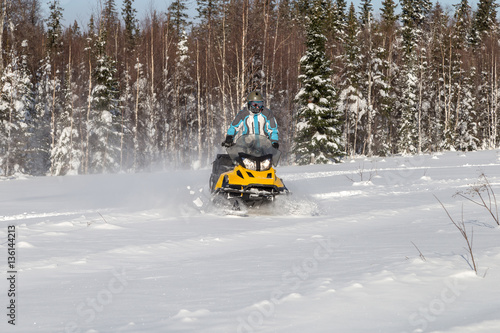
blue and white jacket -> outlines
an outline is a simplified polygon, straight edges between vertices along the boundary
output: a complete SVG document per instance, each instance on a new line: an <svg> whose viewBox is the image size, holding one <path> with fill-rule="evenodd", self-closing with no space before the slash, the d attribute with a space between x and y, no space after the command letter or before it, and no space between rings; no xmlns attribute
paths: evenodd
<svg viewBox="0 0 500 333"><path fill-rule="evenodd" d="M251 112L245 106L237 115L228 129L227 135L236 136L237 134L242 135L248 134L267 135L271 141L276 142L278 141L278 129L276 121L271 110L264 108L262 112L255 114Z"/></svg>

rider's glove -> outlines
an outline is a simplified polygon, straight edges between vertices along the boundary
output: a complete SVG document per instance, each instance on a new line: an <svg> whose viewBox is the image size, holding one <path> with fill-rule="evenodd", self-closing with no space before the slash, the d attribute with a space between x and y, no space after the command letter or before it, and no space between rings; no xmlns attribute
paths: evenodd
<svg viewBox="0 0 500 333"><path fill-rule="evenodd" d="M229 147L233 145L233 136L231 135L227 135L225 140L222 144L222 146L227 147Z"/></svg>
<svg viewBox="0 0 500 333"><path fill-rule="evenodd" d="M272 144L272 148L273 147L276 149L280 148L279 147L279 143L277 142L273 142Z"/></svg>

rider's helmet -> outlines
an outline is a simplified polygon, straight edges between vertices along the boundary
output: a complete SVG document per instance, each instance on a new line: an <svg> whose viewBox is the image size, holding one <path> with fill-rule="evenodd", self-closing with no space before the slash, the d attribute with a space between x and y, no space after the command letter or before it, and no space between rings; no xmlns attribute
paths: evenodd
<svg viewBox="0 0 500 333"><path fill-rule="evenodd" d="M262 94L258 91L253 91L248 95L247 100L248 104L248 108L251 112L256 114L262 111L264 107L264 100Z"/></svg>

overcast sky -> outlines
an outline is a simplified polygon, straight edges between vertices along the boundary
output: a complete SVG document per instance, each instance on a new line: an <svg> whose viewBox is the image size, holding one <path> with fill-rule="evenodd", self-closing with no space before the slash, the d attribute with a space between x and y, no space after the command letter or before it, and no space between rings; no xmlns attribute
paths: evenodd
<svg viewBox="0 0 500 333"><path fill-rule="evenodd" d="M85 1L79 0L60 0L61 7L64 9L63 13L64 25L67 26L71 24L76 20L83 29L87 26L91 13L97 13L99 8L99 3L104 3L104 0L89 0ZM165 12L172 1L173 0L135 0L133 6L137 9L138 13L137 17L140 20L149 13L150 13L152 8L156 9L159 12ZM196 15L196 0L191 0L188 2L189 14L192 17ZM460 0L440 0L441 5L445 8L460 2ZM373 0L372 2L375 9L376 16L383 0ZM47 17L49 12L47 3L52 0L42 0L45 13L44 17ZM118 13L121 15L122 7L122 0L116 0L116 5ZM478 0L469 0L469 3L475 10ZM353 0L353 2L358 9L360 0ZM351 1L347 0L348 6Z"/></svg>

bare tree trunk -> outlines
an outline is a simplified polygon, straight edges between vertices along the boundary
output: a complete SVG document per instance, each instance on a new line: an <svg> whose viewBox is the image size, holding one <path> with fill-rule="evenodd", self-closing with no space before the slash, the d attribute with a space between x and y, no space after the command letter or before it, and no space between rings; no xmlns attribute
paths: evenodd
<svg viewBox="0 0 500 333"><path fill-rule="evenodd" d="M345 156L350 156L351 152L350 151L350 128L351 124L350 123L351 121L349 115L349 113L346 109L344 112L345 120L345 122L346 126L344 126L343 137L344 142L346 142L344 149Z"/></svg>
<svg viewBox="0 0 500 333"><path fill-rule="evenodd" d="M353 157L356 155L357 151L357 134L358 128L359 110L359 97L356 102L356 114L354 120L355 125L354 134L354 139L352 155Z"/></svg>
<svg viewBox="0 0 500 333"><path fill-rule="evenodd" d="M0 12L0 28L1 26L0 35L0 73L4 72L3 71L3 28L5 24L6 11L7 7L7 0L1 0L0 7L1 5Z"/></svg>
<svg viewBox="0 0 500 333"><path fill-rule="evenodd" d="M74 105L73 98L71 98L70 105L70 143L69 148L70 146L69 161L70 165L69 166L69 170L74 171L72 170L73 166L73 155L74 151L73 146L73 138L74 118L73 109ZM71 65L72 61L72 51L71 42L69 45L68 73L68 88L70 91L72 96L72 69Z"/></svg>
<svg viewBox="0 0 500 333"><path fill-rule="evenodd" d="M90 132L89 128L90 124L91 104L92 90L92 66L91 57L89 53L89 73L88 100L87 108L86 131L86 137L85 160L85 174L88 174L89 170L90 150Z"/></svg>
<svg viewBox="0 0 500 333"><path fill-rule="evenodd" d="M392 28L390 28L388 33L387 44L388 49L387 60L388 65L386 74L387 78L386 82L392 83L393 69L393 65L394 43L394 33ZM387 140L390 146L389 149L390 153L394 153L397 145L394 144L394 139L396 136L394 133L396 132L394 127L395 119L394 115L392 113L388 115L388 127L389 129L387 133Z"/></svg>
<svg viewBox="0 0 500 333"><path fill-rule="evenodd" d="M140 83L140 79L141 81L140 72L141 74L140 67L141 66L138 62L136 65L136 94L134 110L134 115L135 115L133 131L134 139L134 161L133 163L134 171L138 171L138 163L139 143L138 129L139 109L139 105Z"/></svg>
<svg viewBox="0 0 500 333"><path fill-rule="evenodd" d="M460 107L462 95L462 83L461 81L462 80L458 81L455 94L456 94L456 96L455 115L454 132L457 133L458 129L460 114Z"/></svg>
<svg viewBox="0 0 500 333"><path fill-rule="evenodd" d="M151 70L151 88L150 86L152 96L153 96L155 92L154 85L154 25L152 21L151 28L150 48Z"/></svg>
<svg viewBox="0 0 500 333"><path fill-rule="evenodd" d="M263 44L262 57L262 66L261 70L265 73L265 81L264 85L266 90L269 88L268 85L268 80L269 75L268 68L266 61L266 56L267 40L268 36L269 20L269 14L268 10L270 6L268 4L265 0L262 4L263 8L264 28ZM261 86L260 87L261 90L263 90L262 83L263 82L260 82ZM266 93L265 97L266 96L271 95Z"/></svg>
<svg viewBox="0 0 500 333"><path fill-rule="evenodd" d="M368 102L367 111L367 140L366 142L368 150L367 154L370 156L372 155L373 141L373 135L372 131L373 121L373 111L372 92L373 86L372 63L372 45L371 20L370 14L369 12L368 23L368 37L369 37L368 41L369 45L368 52L369 56L367 60L368 62L368 87L367 98Z"/></svg>
<svg viewBox="0 0 500 333"><path fill-rule="evenodd" d="M493 149L497 147L497 140L498 120L498 82L497 63L497 59L495 56L494 67L494 81L493 79L494 85L494 98L495 96L494 103L494 113L493 111L494 117L494 145Z"/></svg>
<svg viewBox="0 0 500 333"><path fill-rule="evenodd" d="M228 122L227 112L226 107L226 89L225 85L226 81L226 16L224 13L222 20L222 35L223 33L222 40L222 90L221 88L222 98L223 119L223 123L225 127L225 128L229 125Z"/></svg>
<svg viewBox="0 0 500 333"><path fill-rule="evenodd" d="M117 63L119 62L118 55L118 48L119 32L118 25L115 25L114 42L115 40L115 62Z"/></svg>
<svg viewBox="0 0 500 333"><path fill-rule="evenodd" d="M55 111L56 105L56 75L55 66L53 66L52 85L52 91L51 112L51 145L50 150L53 151L51 150L55 147L56 135L56 109ZM51 175L54 175L54 170L52 166L51 167L50 169Z"/></svg>
<svg viewBox="0 0 500 333"><path fill-rule="evenodd" d="M452 110L452 98L453 92L452 88L453 82L452 75L452 67L453 63L452 54L452 45L451 40L453 39L450 39L449 46L449 51L448 78L448 94L446 108L451 118ZM456 114L455 117L455 124L453 128L453 132L455 132L457 127L456 124L458 124L458 114ZM443 65L444 67L444 63L443 61ZM444 60L444 55L443 58Z"/></svg>
<svg viewBox="0 0 500 333"><path fill-rule="evenodd" d="M11 92L10 96L9 117L8 127L7 132L7 144L6 161L5 172L5 176L9 176L10 174L11 153L11 143L12 139L11 134L11 129L13 125L12 122L13 114L12 116L13 100L13 95Z"/></svg>
<svg viewBox="0 0 500 333"><path fill-rule="evenodd" d="M122 106L121 111L121 127L120 148L120 171L123 171L124 158L123 153L124 148L125 144L124 139L125 141L125 112L126 108ZM126 82L125 85L126 93L128 96L128 92L130 81L129 67L128 56L125 59L125 78ZM128 103L128 97L124 99L124 104L127 105Z"/></svg>
<svg viewBox="0 0 500 333"><path fill-rule="evenodd" d="M202 131L201 102L201 81L199 51L199 42L197 39L196 44L196 66L197 88L197 120L198 124L197 129L198 139L197 137L198 159L198 163L201 163L202 157Z"/></svg>
<svg viewBox="0 0 500 333"><path fill-rule="evenodd" d="M243 1L242 16L242 24L241 47L240 63L239 80L239 88L237 93L239 108L241 105L243 103L246 90L245 88L246 84L246 47L248 31L248 19L249 5L248 0Z"/></svg>
<svg viewBox="0 0 500 333"><path fill-rule="evenodd" d="M164 41L163 49L164 55L163 57L164 61L164 66L162 72L164 85L168 85L169 77L169 63L168 65L169 57L169 49L171 45L170 36L170 26L167 21L166 30L163 37ZM166 155L164 159L165 161L169 160L174 148L172 135L174 128L172 125L172 121L169 117L170 110L166 110L164 115L165 119L165 126L168 127L168 132L164 134L168 137L164 139L165 143L164 152ZM169 91L165 97L166 100L165 103L168 103L169 95L168 97Z"/></svg>
<svg viewBox="0 0 500 333"><path fill-rule="evenodd" d="M218 54L221 60L222 73L220 74L216 69L215 73L219 87L220 87L222 115L222 134L224 135L225 131L228 126L227 102L226 81L226 61L226 17L225 13L222 17L222 41L218 43ZM209 153L207 157L208 163L209 165L211 162L212 155ZM216 67L215 56L213 59L213 63L215 69ZM208 119L209 113L207 109L207 124L209 124ZM213 140L210 146L210 148L213 144Z"/></svg>
<svg viewBox="0 0 500 333"><path fill-rule="evenodd" d="M373 112L374 112L373 108L372 97L373 79L371 71L371 64L370 67L368 78L368 92L367 97L368 101L367 118L367 139L366 143L367 147L367 154L368 156L372 156L373 152L373 121L374 117Z"/></svg>
<svg viewBox="0 0 500 333"><path fill-rule="evenodd" d="M423 96L423 52L421 47L419 51L420 55L419 74L420 74L419 83L419 90L418 111L418 121L417 125L418 129L418 143L417 152L419 155L422 151L422 118Z"/></svg>
<svg viewBox="0 0 500 333"><path fill-rule="evenodd" d="M156 115L155 104L156 100L155 85L155 74L154 51L154 21L152 21L151 26L150 48L151 74L151 84L150 88L152 105L150 105L149 113L150 119L150 124L151 128L148 134L148 140L151 147L151 152L153 161L157 159L156 153L157 151L158 143L156 139L157 135L157 128Z"/></svg>
<svg viewBox="0 0 500 333"><path fill-rule="evenodd" d="M491 122L491 129L490 148L496 148L497 134L497 116L498 102L497 79L497 61L494 50L495 46L492 44L492 60L491 89L492 93Z"/></svg>
<svg viewBox="0 0 500 333"><path fill-rule="evenodd" d="M173 92L174 90L173 103L173 120L174 124L173 128L173 132L171 135L174 137L173 142L173 148L175 151L175 160L174 162L176 166L179 166L180 160L180 149L178 142L180 142L182 138L180 137L182 136L180 120L180 105L179 98L180 93L179 88L180 90L179 77L179 69L180 71L179 65L176 65L174 69L175 72L173 73L174 79L174 85Z"/></svg>
<svg viewBox="0 0 500 333"><path fill-rule="evenodd" d="M279 27L280 19L279 20L280 11L279 13L280 6L278 6L277 16L278 18L276 22L276 26L275 30L274 39L273 52L270 70L270 72L266 73L266 85L268 90L273 91L274 89L274 79L270 79L271 75L276 75L275 70L276 55L278 48L277 42L278 42ZM269 99L267 103L270 103Z"/></svg>
<svg viewBox="0 0 500 333"><path fill-rule="evenodd" d="M211 64L213 56L212 55L212 18L209 14L208 23L208 37L206 57L205 66L205 75L206 91L205 95L206 115L206 124L207 128L206 132L207 144L207 150L208 164L212 156L213 144L214 140L213 133L213 116L212 112L213 104L212 106L213 101L211 97L212 95L212 83L211 78L209 74L209 64Z"/></svg>

